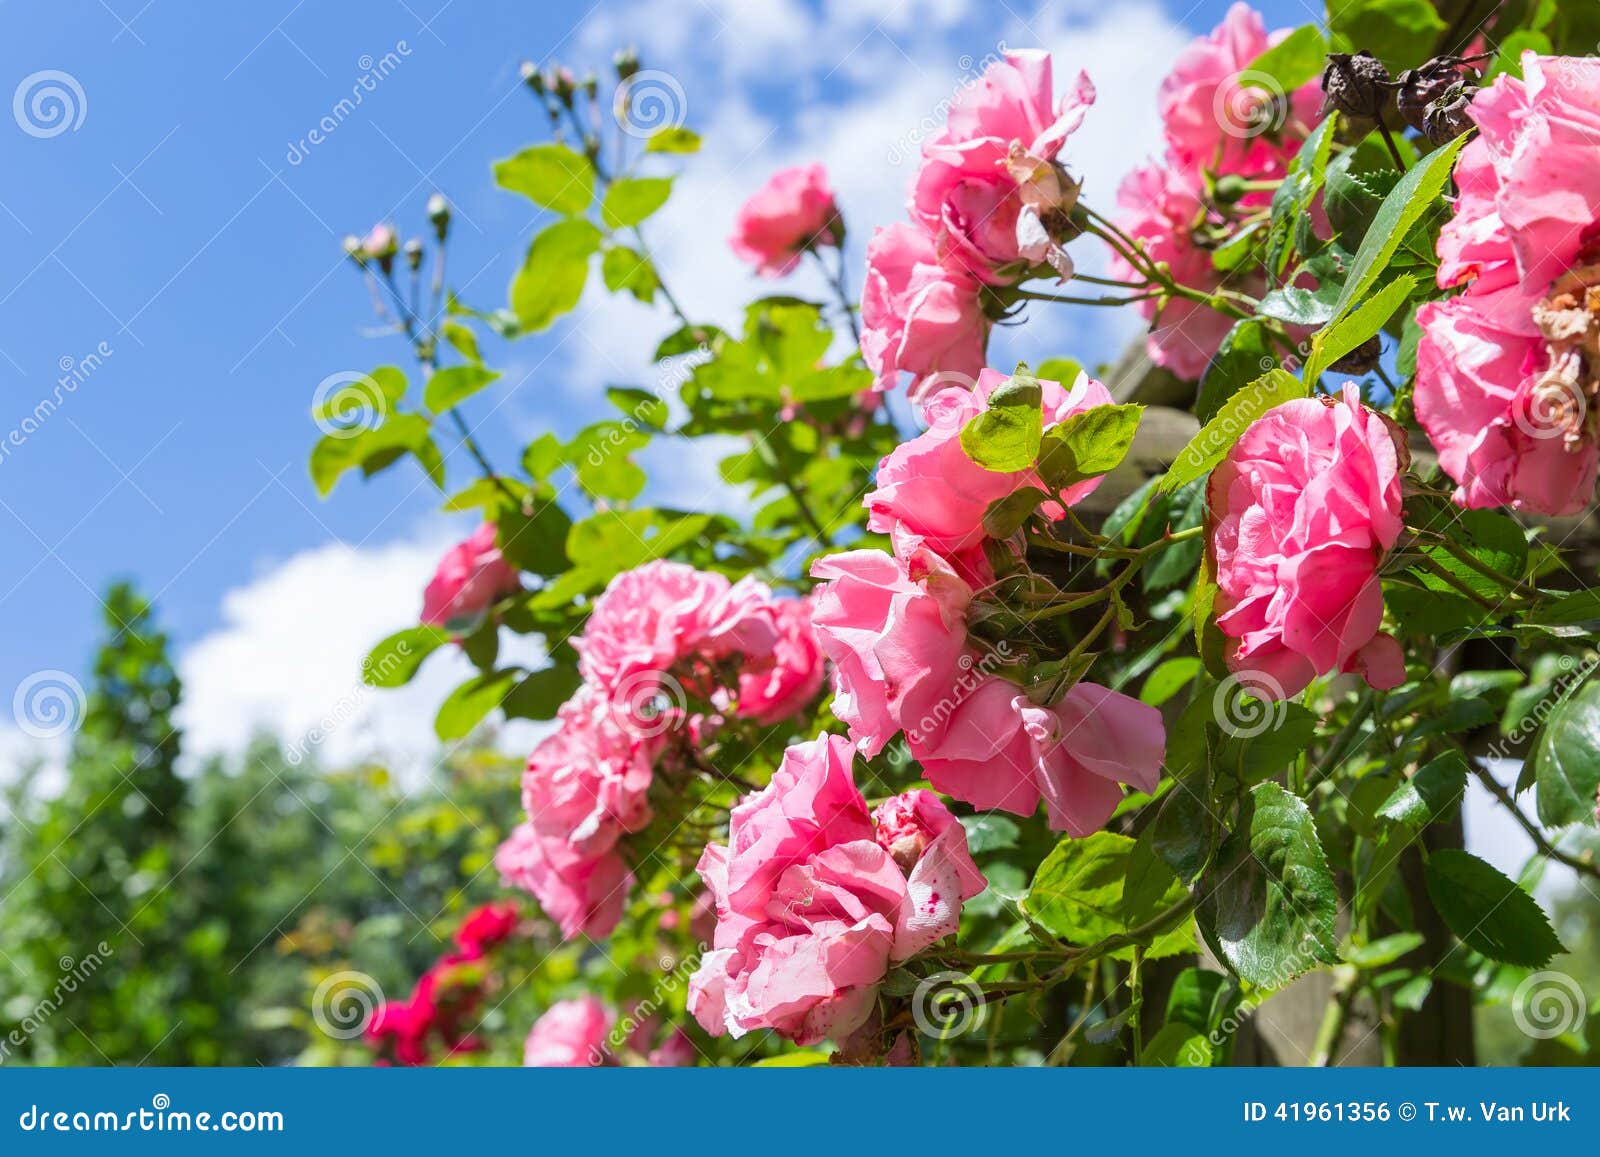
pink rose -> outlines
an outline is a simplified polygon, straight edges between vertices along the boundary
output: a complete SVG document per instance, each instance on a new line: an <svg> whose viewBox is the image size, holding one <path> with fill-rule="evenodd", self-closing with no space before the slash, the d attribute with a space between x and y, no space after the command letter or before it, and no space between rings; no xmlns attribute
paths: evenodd
<svg viewBox="0 0 1600 1157"><path fill-rule="evenodd" d="M658 737L632 730L596 690L586 685L558 710L557 728L533 749L522 778L523 804L532 823L542 834L561 837L583 853L604 852L614 845L620 833L640 830L652 818L647 795L653 776L653 759L661 744Z"/></svg>
<svg viewBox="0 0 1600 1157"><path fill-rule="evenodd" d="M556 1002L534 1023L526 1039L524 1051L524 1067L585 1067L604 1063L608 1053L608 1037L615 1019L613 1012L591 994Z"/></svg>
<svg viewBox="0 0 1600 1157"><path fill-rule="evenodd" d="M421 623L446 629L464 631L475 627L481 615L497 601L520 588L519 573L503 559L496 545L495 524L485 522L468 538L447 551L425 590Z"/></svg>
<svg viewBox="0 0 1600 1157"><path fill-rule="evenodd" d="M755 266L763 277L779 277L793 271L806 250L818 245L839 246L843 232L839 212L825 170L819 163L786 168L776 173L739 209L730 245L739 258Z"/></svg>
<svg viewBox="0 0 1600 1157"><path fill-rule="evenodd" d="M649 697L643 685L690 656L714 661L732 655L770 656L779 636L769 588L749 576L734 584L721 574L700 571L683 563L655 561L616 576L595 602L581 638L572 642L580 657L579 669L586 680L611 696L633 701ZM713 687L699 687L702 697L710 699Z"/></svg>
<svg viewBox="0 0 1600 1157"><path fill-rule="evenodd" d="M681 1027L673 1027L664 1041L659 1045L649 1051L646 1057L648 1065L652 1067L691 1067L696 1065L699 1053L695 1045Z"/></svg>
<svg viewBox="0 0 1600 1157"><path fill-rule="evenodd" d="M988 324L980 303L978 282L963 274L949 272L939 264L932 239L912 225L898 224L876 230L867 247L867 265L861 309L863 359L877 376L876 389L884 391L895 389L902 371L913 374L913 397L929 379L972 382L983 368Z"/></svg>
<svg viewBox="0 0 1600 1157"><path fill-rule="evenodd" d="M1055 706L1038 706L1016 685L996 676L986 676L975 688L956 698L943 724L926 732L907 730L911 750L930 784L980 810L999 809L1028 817L1044 799L1049 827L1081 838L1103 827L1123 798L1122 782L1149 793L1158 785L1165 749L1164 728L1159 710L1095 684L1077 682Z"/></svg>
<svg viewBox="0 0 1600 1157"><path fill-rule="evenodd" d="M1191 230L1205 214L1201 188L1189 174L1162 164L1150 163L1128 172L1117 195L1119 227L1141 242L1150 260L1166 264L1178 283L1209 292L1223 285L1224 276L1213 264L1211 251L1196 244ZM1162 306L1158 323L1145 340L1151 360L1187 380L1198 380L1234 323L1233 318L1202 303L1175 297ZM1142 277L1121 256L1113 253L1110 276L1119 280L1142 281ZM1264 278L1252 277L1250 283L1235 283L1234 289L1265 292ZM1157 301L1141 301L1137 307L1147 318L1156 318Z"/></svg>
<svg viewBox="0 0 1600 1157"><path fill-rule="evenodd" d="M557 922L566 940L582 934L599 940L609 934L620 920L633 879L625 861L613 851L583 855L562 838L541 836L531 823L518 825L496 851L495 866L505 883L532 893L548 916Z"/></svg>
<svg viewBox="0 0 1600 1157"><path fill-rule="evenodd" d="M1462 296L1418 310L1421 329L1415 392L1416 416L1439 452L1441 467L1459 484L1454 499L1469 508L1505 505L1551 515L1579 514L1594 496L1599 441L1595 404L1600 393L1600 359L1594 355L1600 321L1600 162L1593 143L1600 130L1600 63L1591 58L1546 58L1527 53L1523 61L1525 81L1503 74L1469 106L1480 134L1464 147L1455 171L1461 194L1438 242L1440 287L1469 284Z"/></svg>
<svg viewBox="0 0 1600 1157"><path fill-rule="evenodd" d="M803 1046L846 1035L866 1021L876 1004L878 986L893 964L909 958L956 929L962 904L985 886L967 851L964 830L940 816L937 801L901 803L892 808L903 839L904 814L920 815L932 836L907 873L880 843L874 823L851 777L852 745L841 737L825 735L812 742L790 747L768 787L744 800L731 814L729 846L709 845L700 862L700 874L716 903L718 920L712 948L689 983L689 1009L710 1033L735 1035L766 1027Z"/></svg>
<svg viewBox="0 0 1600 1157"><path fill-rule="evenodd" d="M1216 600L1218 628L1239 643L1227 655L1229 667L1247 677L1246 689L1261 699L1297 695L1317 675L1336 670L1361 670L1373 686L1386 690L1405 680L1398 647L1379 635L1383 608L1378 568L1403 529L1400 477L1406 463L1401 433L1381 416L1363 407L1354 388L1347 387L1342 401L1326 397L1294 400L1277 406L1250 425L1210 477L1207 502L1213 522L1210 545L1219 590Z"/></svg>
<svg viewBox="0 0 1600 1157"><path fill-rule="evenodd" d="M1046 51L1009 52L1003 60L992 63L976 83L958 90L943 129L924 144L924 162L913 185L910 207L913 218L932 239L941 264L990 284L1003 285L1019 280L1044 252L1023 254L1024 241L1033 231L1042 230L1041 215L1067 214L1076 200L1077 186L1060 175L1054 163L1067 136L1079 127L1096 94L1086 74L1080 74L1071 92L1056 106L1053 96L1052 61Z"/></svg>
<svg viewBox="0 0 1600 1157"><path fill-rule="evenodd" d="M960 664L967 650L966 611L973 589L933 552L919 549L903 560L877 550L855 550L816 560L810 574L824 583L816 589L814 619L825 651L834 664L834 714L849 726L851 736L868 756L875 755L908 719L915 721L932 712L939 698L949 694L961 671Z"/></svg>
<svg viewBox="0 0 1600 1157"><path fill-rule="evenodd" d="M783 599L771 603L778 633L769 664L754 663L740 675L737 708L739 714L763 725L769 725L795 714L809 704L820 688L825 676L824 660L812 619L812 606L808 599Z"/></svg>
<svg viewBox="0 0 1600 1157"><path fill-rule="evenodd" d="M1290 34L1288 28L1267 35L1261 15L1243 2L1232 5L1223 21L1211 34L1193 41L1180 54L1160 88L1158 103L1172 165L1196 176L1203 168L1216 175L1231 174L1260 179L1281 177L1303 140L1317 123L1322 96L1318 82L1309 82L1276 103L1264 84L1250 85L1244 74L1258 56Z"/></svg>
<svg viewBox="0 0 1600 1157"><path fill-rule="evenodd" d="M960 443L961 429L986 408L990 395L1009 378L995 370L983 370L973 390L946 388L926 398L922 409L929 429L893 450L879 466L875 490L866 497L870 528L895 537L915 536L940 553L951 555L978 545L985 539L981 521L991 503L1030 485L1042 485L1035 471L993 472L970 460ZM1041 380L1044 426L1048 428L1095 405L1112 403L1111 395L1101 383L1084 376L1069 390L1049 380ZM1069 505L1085 498L1099 485L1099 477L1074 484L1063 494ZM1053 503L1046 505L1046 513L1063 514Z"/></svg>

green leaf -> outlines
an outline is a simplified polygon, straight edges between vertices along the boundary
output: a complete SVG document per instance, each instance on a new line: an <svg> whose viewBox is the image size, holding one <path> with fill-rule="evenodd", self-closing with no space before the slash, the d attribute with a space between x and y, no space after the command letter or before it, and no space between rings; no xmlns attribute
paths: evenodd
<svg viewBox="0 0 1600 1157"><path fill-rule="evenodd" d="M1311 354L1307 360L1303 376L1306 381L1314 383L1325 369L1359 347L1380 332L1391 316L1405 305L1417 283L1416 277L1408 274L1398 278L1370 297L1357 308L1313 336Z"/></svg>
<svg viewBox="0 0 1600 1157"><path fill-rule="evenodd" d="M1084 480L1105 474L1121 463L1130 449L1144 408L1136 404L1095 405L1084 412L1071 415L1041 435L1038 458L1040 476L1058 492Z"/></svg>
<svg viewBox="0 0 1600 1157"><path fill-rule="evenodd" d="M1006 539L1016 532L1021 526L1049 496L1037 487L1023 487L1018 490L992 502L986 510L982 522L985 533L994 539Z"/></svg>
<svg viewBox="0 0 1600 1157"><path fill-rule="evenodd" d="M627 291L639 301L649 303L653 301L659 282L654 266L649 260L635 250L624 246L614 246L606 250L601 265L602 276L607 289L613 292Z"/></svg>
<svg viewBox="0 0 1600 1157"><path fill-rule="evenodd" d="M1227 399L1213 418L1206 423L1179 455L1160 483L1161 490L1169 493L1190 482L1207 474L1220 462L1249 425L1268 411L1281 403L1308 395L1308 387L1284 369L1272 369Z"/></svg>
<svg viewBox="0 0 1600 1157"><path fill-rule="evenodd" d="M1529 967L1541 967L1564 948L1534 898L1491 865L1469 853L1458 849L1439 849L1428 857L1425 870L1426 889L1444 923L1464 944L1492 960Z"/></svg>
<svg viewBox="0 0 1600 1157"><path fill-rule="evenodd" d="M673 179L662 177L622 178L611 184L605 195L602 206L602 219L610 229L623 228L639 224L663 206L671 194Z"/></svg>
<svg viewBox="0 0 1600 1157"><path fill-rule="evenodd" d="M510 292L511 306L524 333L545 329L558 317L574 308L580 300L586 280L589 260L598 249L601 241L601 231L586 219L571 219L555 223L536 236L530 246L524 263L513 281Z"/></svg>
<svg viewBox="0 0 1600 1157"><path fill-rule="evenodd" d="M1600 789L1600 680L1591 679L1561 701L1544 722L1531 754L1537 791L1537 809L1541 822L1552 827L1578 822L1596 823L1597 793Z"/></svg>
<svg viewBox="0 0 1600 1157"><path fill-rule="evenodd" d="M407 380L403 371L393 366L380 366L366 375L336 375L328 381L340 383L338 388L331 390L312 411L313 420L342 427L353 418L363 419L375 414L381 417L394 409L395 404L401 401L407 389Z"/></svg>
<svg viewBox="0 0 1600 1157"><path fill-rule="evenodd" d="M481 362L482 358L475 333L466 325L460 322L450 321L441 326L441 331L447 342L460 354L473 362Z"/></svg>
<svg viewBox="0 0 1600 1157"><path fill-rule="evenodd" d="M1418 65L1431 56L1435 42L1446 26L1433 5L1426 0L1328 0L1328 27L1335 38L1354 49L1366 49L1384 61L1393 72Z"/></svg>
<svg viewBox="0 0 1600 1157"><path fill-rule="evenodd" d="M1203 1033L1208 1032L1217 1025L1220 1012L1228 1006L1230 993L1235 983L1223 972L1191 966L1180 973L1174 981L1168 997L1165 1013L1167 1023L1183 1023Z"/></svg>
<svg viewBox="0 0 1600 1157"><path fill-rule="evenodd" d="M1209 1067L1213 1062L1214 1047L1206 1034L1185 1023L1178 1022L1165 1024L1143 1048L1140 1062L1147 1067Z"/></svg>
<svg viewBox="0 0 1600 1157"><path fill-rule="evenodd" d="M554 665L533 672L520 679L504 698L503 709L507 718L546 720L554 718L558 710L579 687L581 680L575 667L570 665Z"/></svg>
<svg viewBox="0 0 1600 1157"><path fill-rule="evenodd" d="M1258 309L1259 314L1297 326L1310 327L1323 325L1332 319L1338 295L1326 288L1306 289L1291 286L1272 290L1261 299Z"/></svg>
<svg viewBox="0 0 1600 1157"><path fill-rule="evenodd" d="M1201 662L1197 657L1185 656L1164 661L1149 674L1140 692L1140 701L1152 706L1160 706L1185 687L1201 672Z"/></svg>
<svg viewBox="0 0 1600 1157"><path fill-rule="evenodd" d="M1600 589L1586 588L1539 604L1527 612L1529 622L1564 625L1600 622Z"/></svg>
<svg viewBox="0 0 1600 1157"><path fill-rule="evenodd" d="M1350 150L1329 164L1325 186L1324 206L1331 223L1338 231L1340 237L1349 239L1348 244L1357 245L1370 227L1383 201L1404 176L1400 170L1392 168L1351 171L1359 156L1359 150Z"/></svg>
<svg viewBox="0 0 1600 1157"><path fill-rule="evenodd" d="M449 639L448 633L431 626L419 625L395 632L374 646L362 663L362 679L367 685L382 688L392 688L404 685L412 679L425 658Z"/></svg>
<svg viewBox="0 0 1600 1157"><path fill-rule="evenodd" d="M428 418L416 413L395 413L376 429L350 430L324 436L313 448L309 464L311 475L320 495L326 496L344 473L359 466L368 477L387 467L408 452L414 455L432 482L442 487L444 477L442 460L431 436Z"/></svg>
<svg viewBox="0 0 1600 1157"><path fill-rule="evenodd" d="M1468 768L1462 756L1456 752L1449 752L1429 762L1393 791L1377 810L1379 816L1416 831L1451 814L1460 803L1465 793Z"/></svg>
<svg viewBox="0 0 1600 1157"><path fill-rule="evenodd" d="M1196 416L1203 422L1209 421L1230 397L1279 364L1267 325L1263 321L1252 318L1238 321L1228 333L1208 365L1202 378L1195 408Z"/></svg>
<svg viewBox="0 0 1600 1157"><path fill-rule="evenodd" d="M655 131L648 139L645 146L645 151L650 153L673 154L691 154L699 151L701 144L701 137L691 130L681 127L665 126Z"/></svg>
<svg viewBox="0 0 1600 1157"><path fill-rule="evenodd" d="M1022 905L1035 924L1066 941L1087 946L1131 928L1184 898L1184 889L1170 870L1155 860L1146 864L1150 875L1140 872L1145 885L1135 889L1132 874L1135 840L1102 830L1082 839L1064 837L1040 865ZM1157 939L1144 953L1152 958L1193 949L1193 934L1186 923ZM1131 956L1131 947L1110 954L1121 960Z"/></svg>
<svg viewBox="0 0 1600 1157"><path fill-rule="evenodd" d="M607 399L619 410L633 420L656 430L664 429L670 415L668 404L655 394L647 390L628 387L607 387L606 392Z"/></svg>
<svg viewBox="0 0 1600 1157"><path fill-rule="evenodd" d="M520 509L502 511L497 520L496 543L505 559L520 570L547 577L562 573L570 567L566 545L572 529L570 518L553 498L546 496L535 501L531 515Z"/></svg>
<svg viewBox="0 0 1600 1157"><path fill-rule="evenodd" d="M1381 205L1352 262L1349 276L1339 297L1335 315L1341 317L1366 299L1409 232L1425 214L1445 210L1440 195L1450 177L1457 154L1471 134L1458 139L1430 154L1408 170Z"/></svg>
<svg viewBox="0 0 1600 1157"><path fill-rule="evenodd" d="M435 413L445 413L501 376L498 372L488 370L480 365L469 364L444 368L434 372L427 382L424 399L426 406Z"/></svg>
<svg viewBox="0 0 1600 1157"><path fill-rule="evenodd" d="M1252 61L1242 76L1247 83L1255 82L1258 78L1273 80L1277 95L1292 92L1321 74L1328 45L1320 29L1308 23L1298 28Z"/></svg>
<svg viewBox="0 0 1600 1157"><path fill-rule="evenodd" d="M1253 788L1241 812L1239 828L1222 844L1216 864L1204 875L1198 915L1200 928L1214 952L1242 979L1265 988L1278 989L1303 972L1338 960L1335 921L1338 901L1335 883L1306 803L1270 781Z"/></svg>
<svg viewBox="0 0 1600 1157"><path fill-rule="evenodd" d="M966 832L969 851L975 855L1016 846L1020 832L1018 825L1013 821L996 813L990 812L959 818Z"/></svg>
<svg viewBox="0 0 1600 1157"><path fill-rule="evenodd" d="M1000 472L1024 470L1033 466L1038 459L1042 432L1042 392L1038 382L1024 367L1019 367L1018 373L990 395L987 409L970 420L960 432L960 443L968 458L986 470Z"/></svg>
<svg viewBox="0 0 1600 1157"><path fill-rule="evenodd" d="M441 705L435 719L435 732L439 739L446 742L464 738L493 710L500 706L522 673L520 669L508 668L475 677L456 687Z"/></svg>
<svg viewBox="0 0 1600 1157"><path fill-rule="evenodd" d="M529 147L512 157L495 162L494 169L495 181L503 188L526 196L541 206L570 216L584 212L592 204L594 187L594 168L588 158L562 144L552 143Z"/></svg>

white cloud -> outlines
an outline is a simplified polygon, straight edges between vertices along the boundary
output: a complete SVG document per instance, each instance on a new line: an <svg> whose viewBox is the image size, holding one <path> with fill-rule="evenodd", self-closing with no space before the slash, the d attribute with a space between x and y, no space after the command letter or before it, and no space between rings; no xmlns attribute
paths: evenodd
<svg viewBox="0 0 1600 1157"><path fill-rule="evenodd" d="M440 746L432 731L433 714L450 690L473 672L464 655L448 645L428 658L416 678L404 688L377 691L362 684L361 661L378 640L417 619L422 591L451 535L442 529L432 529L405 540L357 550L336 542L299 553L223 596L221 626L183 651L178 664L185 691L178 717L190 757L241 753L256 734L267 733L312 752L325 765L338 766L368 758L385 759L402 772L414 774L435 760ZM505 728L498 739L508 751L525 751L542 728L520 721ZM539 646L507 636L501 661L537 662Z"/></svg>

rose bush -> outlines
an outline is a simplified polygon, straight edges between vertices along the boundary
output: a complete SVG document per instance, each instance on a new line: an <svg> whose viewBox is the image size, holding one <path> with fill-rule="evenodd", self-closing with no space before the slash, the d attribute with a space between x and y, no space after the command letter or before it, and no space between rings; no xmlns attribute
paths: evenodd
<svg viewBox="0 0 1600 1157"><path fill-rule="evenodd" d="M1445 0L1395 25L1383 0L1348 0L1321 25L1273 32L1243 3L1181 55L1156 96L1163 156L1127 175L1110 206L1075 176L1075 133L1097 110L1086 62L1008 50L960 88L922 150L902 222L874 222L855 302L843 208L820 165L784 169L752 195L731 224L734 253L769 278L815 262L834 300L763 296L726 328L671 292L644 236L700 138L676 124L618 151L593 126L608 108L627 120L638 61L626 57L610 101L563 70L525 72L557 135L496 163L496 181L554 216L534 237L503 310L471 306L439 287L426 311L395 289L392 227L346 242L354 267L416 355L420 392L393 366L372 372L386 411L374 430L333 429L311 454L319 488L411 460L443 490L449 430L478 471L447 502L483 520L428 587L421 619L373 648L367 680L395 686L452 639L478 668L439 708L440 739L461 739L489 715L550 721L522 776L524 816L492 816L499 876L538 900L540 918L480 913L407 1001L387 1004L368 1030L382 1057L411 1064L498 1043L481 996L498 982L482 963L524 934L563 942L525 976L544 1013L489 1049L536 1064L741 1063L812 1058L852 1064L1012 1061L1223 1064L1261 997L1330 971L1336 995L1307 1056L1326 1064L1357 998L1378 1012L1386 1057L1419 1049L1416 1011L1451 986L1482 1005L1505 999L1504 970L1543 968L1562 945L1530 892L1463 848L1456 804L1476 777L1535 839L1539 857L1596 874L1545 831L1597 820L1599 698L1587 678L1600 609L1542 516L1585 514L1593 501L1600 249L1600 76L1579 22L1546 6L1500 6L1483 36L1540 51L1470 51ZM548 328L580 302L591 270L663 323L658 386L607 391L619 416L528 444L515 471L496 468L460 410L494 382L483 347ZM1160 373L1089 371L1069 358L991 367L995 327L1092 308L1132 308ZM749 517L656 505L637 452L666 439L715 454ZM998 1018L994 1032L961 1035L933 991L953 982L962 1005ZM546 657L533 667L501 660L501 634L537 636ZM1527 756L1513 788L1474 760L1483 751ZM449 243L449 207L430 201L436 263ZM1154 976L1174 993L1165 1008L1142 997Z"/></svg>

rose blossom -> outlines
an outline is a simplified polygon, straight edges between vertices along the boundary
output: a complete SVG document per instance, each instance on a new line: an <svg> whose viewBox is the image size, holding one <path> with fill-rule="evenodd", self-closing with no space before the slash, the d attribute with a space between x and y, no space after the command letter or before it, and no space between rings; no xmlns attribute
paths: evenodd
<svg viewBox="0 0 1600 1157"><path fill-rule="evenodd" d="M1167 265L1177 283L1209 292L1223 286L1226 275L1214 267L1211 251L1196 245L1191 230L1206 214L1202 190L1193 177L1163 164L1149 163L1129 172L1118 189L1119 226L1141 242L1149 260ZM1146 339L1147 350L1153 362L1188 380L1199 380L1235 320L1203 303L1180 297L1165 301L1158 322ZM1138 283L1144 279L1125 259L1113 253L1110 277ZM1157 301L1147 299L1136 306L1146 318L1156 318ZM1234 287L1245 291L1264 288L1264 279L1253 275L1250 283L1236 283Z"/></svg>
<svg viewBox="0 0 1600 1157"><path fill-rule="evenodd" d="M519 589L520 581L517 570L505 562L496 544L496 526L486 521L468 538L447 551L425 590L421 623L447 629L467 629L475 625L479 617L500 598Z"/></svg>
<svg viewBox="0 0 1600 1157"><path fill-rule="evenodd" d="M950 386L925 399L922 410L929 429L897 447L880 463L875 488L866 498L870 528L897 539L912 535L947 557L981 544L986 536L981 523L990 504L1028 486L1043 486L1035 471L990 472L970 459L961 445L960 434L967 422L985 410L994 391L1010 379L996 370L983 370L972 391ZM1102 383L1081 375L1069 391L1056 381L1040 380L1045 429L1094 406L1113 402ZM1085 498L1099 485L1099 477L1075 483L1063 494L1068 506ZM1060 518L1060 508L1049 502L1045 510Z"/></svg>
<svg viewBox="0 0 1600 1157"><path fill-rule="evenodd" d="M812 577L823 581L814 594L816 624L823 648L834 664L834 714L846 723L864 755L873 756L910 720L913 724L933 710L940 697L951 694L967 650L966 612L973 589L934 552L919 548L903 560L877 550L854 550L816 560L811 569Z"/></svg>
<svg viewBox="0 0 1600 1157"><path fill-rule="evenodd" d="M772 608L777 627L777 636L769 665L757 664L740 676L737 704L738 714L768 726L796 713L807 705L821 687L825 674L823 656L812 620L812 606L808 599L774 600Z"/></svg>
<svg viewBox="0 0 1600 1157"><path fill-rule="evenodd" d="M1159 710L1095 684L1077 682L1055 706L1040 706L1018 686L998 676L984 676L975 688L950 697L947 713L926 730L907 728L908 744L930 784L980 810L999 809L1025 816L1032 815L1043 797L1049 827L1081 838L1103 827L1123 798L1121 782L1147 792L1157 788L1166 744Z"/></svg>
<svg viewBox="0 0 1600 1157"><path fill-rule="evenodd" d="M519 824L495 852L495 867L505 882L533 894L549 917L558 923L564 938L570 939L582 934L596 939L609 935L621 918L633 879L626 863L614 850L585 855L560 836L542 836L530 823Z"/></svg>
<svg viewBox="0 0 1600 1157"><path fill-rule="evenodd" d="M552 1004L533 1024L525 1041L524 1067L584 1067L600 1063L606 1058L607 1038L615 1019L614 1013L593 995L586 995Z"/></svg>
<svg viewBox="0 0 1600 1157"><path fill-rule="evenodd" d="M939 264L932 239L914 226L899 224L877 229L867 246L867 266L861 304L861 349L864 362L876 373L875 390L894 390L902 371L913 374L912 397L917 397L929 381L952 380L972 382L983 368L988 324L980 303L978 282L963 273L948 271Z"/></svg>
<svg viewBox="0 0 1600 1157"><path fill-rule="evenodd" d="M1066 219L1076 201L1077 188L1054 164L1067 137L1080 126L1096 94L1086 74L1080 73L1071 91L1055 104L1051 55L1041 51L1016 51L989 65L977 83L958 89L942 129L923 144L924 162L911 189L911 216L933 240L940 264L989 284L1002 285L1016 281L1050 249L1049 237L1067 231ZM1030 243L1031 262L1022 251L1024 240ZM1070 277L1070 261L1059 272Z"/></svg>
<svg viewBox="0 0 1600 1157"><path fill-rule="evenodd" d="M488 949L506 940L515 929L519 916L516 905L510 902L487 903L476 908L463 919L455 934L456 943L463 953L470 956L480 956Z"/></svg>
<svg viewBox="0 0 1600 1157"><path fill-rule="evenodd" d="M910 866L907 870L880 842L879 831L851 777L853 746L840 736L823 735L814 741L789 747L769 786L743 800L730 815L729 846L708 845L698 868L716 903L718 920L712 949L689 982L689 1009L710 1033L735 1035L766 1027L802 1046L849 1034L867 1019L876 1003L878 986L893 964L909 958L956 930L962 903L985 887L967 849L965 834L936 800L890 802L887 838Z"/></svg>
<svg viewBox="0 0 1600 1157"><path fill-rule="evenodd" d="M805 250L817 245L838 246L842 239L843 227L826 172L819 163L786 168L776 173L739 209L730 243L737 257L755 266L763 277L776 278L793 271Z"/></svg>
<svg viewBox="0 0 1600 1157"><path fill-rule="evenodd" d="M1244 2L1234 3L1218 27L1182 50L1160 88L1158 102L1170 159L1175 166L1196 174L1203 168L1216 175L1233 174L1262 180L1281 177L1310 129L1317 124L1322 95L1318 81L1309 81L1284 98L1262 90L1264 80L1246 73L1255 59L1292 33L1289 28L1267 34L1261 15Z"/></svg>
<svg viewBox="0 0 1600 1157"><path fill-rule="evenodd" d="M579 669L587 682L609 694L639 699L638 681L669 670L680 660L692 656L713 661L734 654L770 656L779 635L768 587L748 576L733 584L725 576L676 562L655 561L615 576L594 604L581 638L572 642L580 657Z"/></svg>
<svg viewBox="0 0 1600 1157"><path fill-rule="evenodd" d="M1407 462L1399 431L1380 415L1361 406L1355 387L1347 387L1341 401L1328 397L1292 400L1275 407L1250 425L1209 479L1210 547L1217 584L1217 626L1237 643L1226 655L1230 669L1251 676L1245 688L1261 699L1296 695L1316 676L1334 670L1359 670L1374 687L1387 690L1404 681L1404 665L1398 644L1380 631L1383 607L1378 568L1403 527L1400 478Z"/></svg>
<svg viewBox="0 0 1600 1157"><path fill-rule="evenodd" d="M1461 195L1437 242L1440 287L1468 284L1463 296L1421 307L1415 399L1416 416L1439 452L1440 465L1458 484L1455 500L1469 509L1503 504L1551 515L1577 514L1591 501L1596 479L1600 385L1600 172L1594 142L1600 130L1600 63L1591 58L1523 57L1524 81L1505 74L1478 95L1468 110L1480 133L1462 149L1455 173Z"/></svg>

